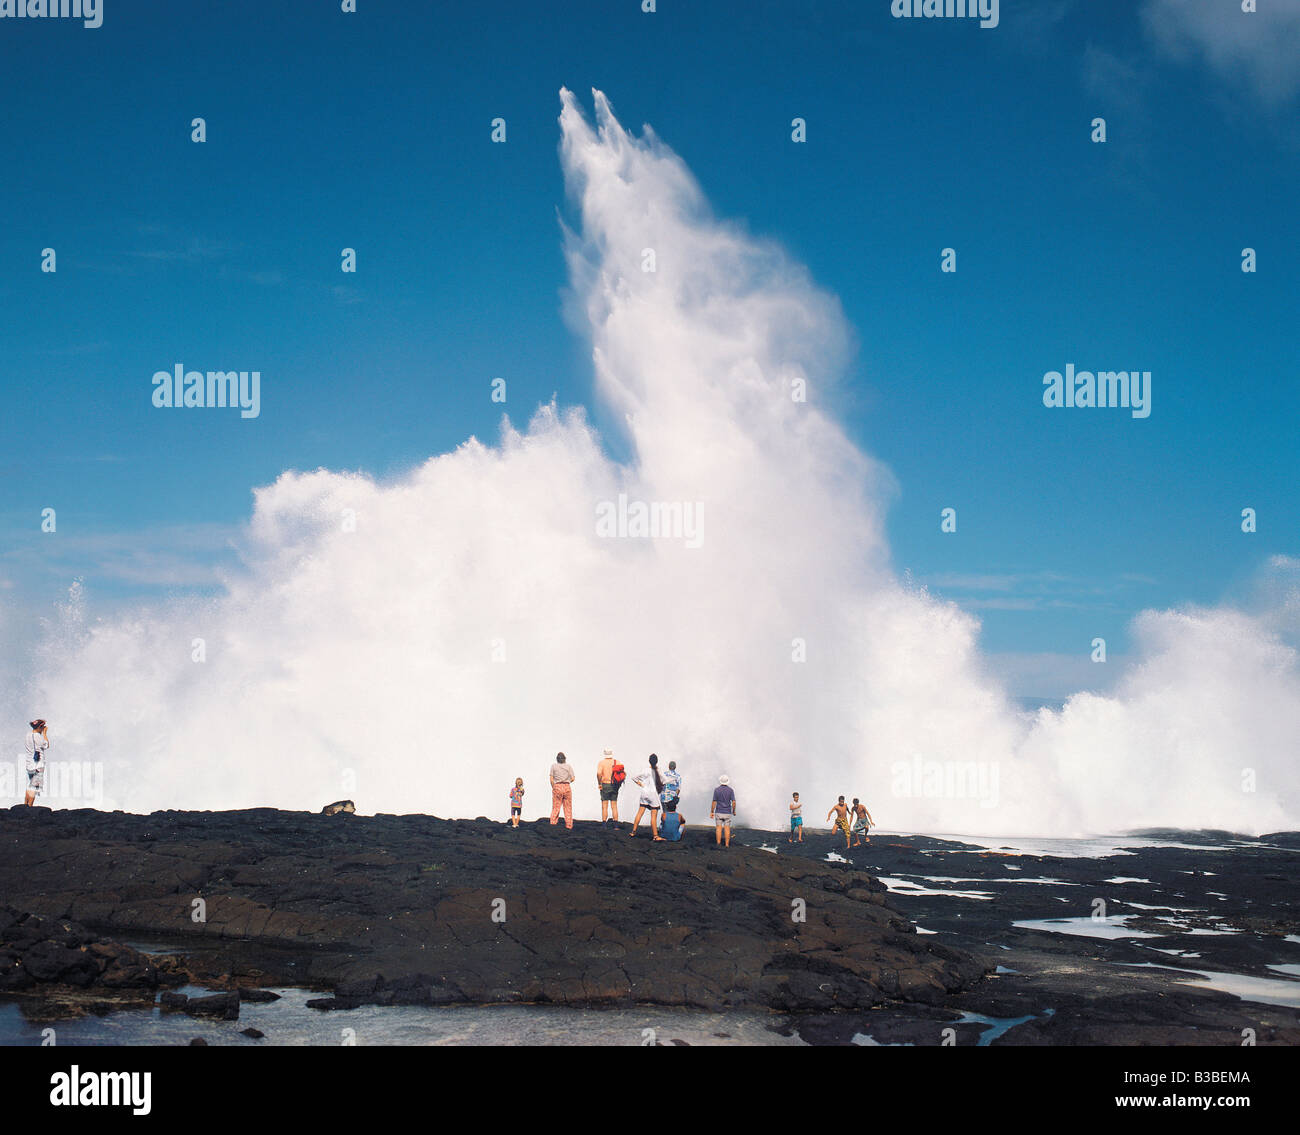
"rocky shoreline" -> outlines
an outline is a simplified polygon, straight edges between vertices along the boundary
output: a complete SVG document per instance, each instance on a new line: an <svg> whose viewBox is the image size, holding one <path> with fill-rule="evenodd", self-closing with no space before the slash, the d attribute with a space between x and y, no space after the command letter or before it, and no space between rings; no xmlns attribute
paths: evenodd
<svg viewBox="0 0 1300 1135"><path fill-rule="evenodd" d="M188 978L211 985L296 984L333 992L313 1006L343 1009L363 1004L545 1003L589 1007L647 1004L715 1009L737 1005L781 1010L864 1009L893 1001L934 1004L977 983L993 964L918 934L873 877L829 862L776 856L744 846L718 850L697 830L681 845L628 839L627 828L579 822L572 831L542 823L512 828L491 820L451 821L422 816L323 816L273 811L133 814L15 808L0 815L0 892L15 909L82 924L119 939L155 938L184 945Z"/></svg>
<svg viewBox="0 0 1300 1135"><path fill-rule="evenodd" d="M628 839L627 826L523 824L517 831L495 820L449 821L423 816L322 816L274 811L132 814L14 808L0 813L0 899L18 914L51 920L91 951L127 941L179 949L175 958L121 953L156 980L125 992L138 1001L179 982L229 994L223 999L164 992L173 1010L235 1020L242 1001L268 997L266 985L314 989L313 1010L346 1010L375 1005L546 1005L596 1009L641 1007L772 1012L774 1027L814 1043L1063 1045L1300 1043L1299 835L1286 832L1251 840L1224 833L1163 833L1097 843L1062 854L917 836L875 836L870 846L850 850L820 831L792 848L781 834L739 829L727 851L696 827L680 845ZM94 981L62 991L5 986L6 934L0 932L0 991L24 997L24 1012L51 1015L111 1007L122 994Z"/></svg>

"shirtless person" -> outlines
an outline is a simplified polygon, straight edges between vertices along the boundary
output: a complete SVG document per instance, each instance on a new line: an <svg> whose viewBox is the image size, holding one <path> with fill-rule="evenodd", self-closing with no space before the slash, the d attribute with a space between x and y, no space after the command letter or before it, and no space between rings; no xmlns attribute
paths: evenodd
<svg viewBox="0 0 1300 1135"><path fill-rule="evenodd" d="M838 799L838 803L828 812L827 819L830 820L833 814L836 818L832 830L832 835L838 830L842 830L845 840L846 851L850 847L850 839L849 807L845 802L845 798L841 795Z"/></svg>
<svg viewBox="0 0 1300 1135"><path fill-rule="evenodd" d="M869 843L869 827L874 825L874 822L865 806L861 804L858 798L854 798L852 812L855 818L852 827L852 833L855 837L853 846L861 846Z"/></svg>
<svg viewBox="0 0 1300 1135"><path fill-rule="evenodd" d="M613 771L616 763L611 749L604 749L602 760L597 764L596 778L601 804L602 824L608 823L611 804L613 812L613 822L619 823L618 800L619 786L613 782Z"/></svg>

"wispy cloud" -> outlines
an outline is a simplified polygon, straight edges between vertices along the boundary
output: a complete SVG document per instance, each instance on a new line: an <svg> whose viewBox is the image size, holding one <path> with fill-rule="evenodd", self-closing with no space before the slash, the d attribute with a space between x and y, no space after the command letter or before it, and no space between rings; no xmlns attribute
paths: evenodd
<svg viewBox="0 0 1300 1135"><path fill-rule="evenodd" d="M1087 650L1074 653L1044 652L1007 652L986 654L985 659L989 669L1013 695L1022 698L1038 698L1054 701L1063 700L1080 691L1103 692L1109 691L1127 667L1128 660L1114 655L1105 663L1093 662Z"/></svg>
<svg viewBox="0 0 1300 1135"><path fill-rule="evenodd" d="M167 247L128 251L127 255L147 260L167 262L185 262L192 263L224 259L238 250L237 246L224 242L211 240L203 237L195 236L189 238L182 243L172 243Z"/></svg>
<svg viewBox="0 0 1300 1135"><path fill-rule="evenodd" d="M39 355L51 357L75 357L99 353L112 347L108 341L102 341L37 348L34 353Z"/></svg>
<svg viewBox="0 0 1300 1135"><path fill-rule="evenodd" d="M1117 593L1131 590L1136 586L1154 582L1151 578L1131 573L1119 573L1105 578L1081 577L1045 570L1027 572L937 573L923 577L918 581L929 589L956 599L962 607L969 609L1022 611L1075 608L1095 609L1114 605Z"/></svg>
<svg viewBox="0 0 1300 1135"><path fill-rule="evenodd" d="M278 268L244 263L249 257L249 248L245 243L212 238L202 234L177 232L166 225L154 223L142 223L135 226L135 233L147 246L123 250L115 261L93 263L88 266L102 272L135 275L145 266L194 266L206 271L216 270L220 279L248 282L265 287L280 287L289 281L287 275Z"/></svg>
<svg viewBox="0 0 1300 1135"><path fill-rule="evenodd" d="M0 563L12 587L16 579L36 585L45 577L77 575L94 582L162 589L212 587L220 584L237 561L236 543L242 531L237 525L190 524L108 532L70 532L63 525L53 534L36 533L14 539L0 555Z"/></svg>
<svg viewBox="0 0 1300 1135"><path fill-rule="evenodd" d="M1076 6L1078 0L1037 0L1033 3L1006 6L1001 16L1001 26L1004 30L1003 36L1013 47L1027 54L1038 54L1049 48L1054 48L1068 16Z"/></svg>
<svg viewBox="0 0 1300 1135"><path fill-rule="evenodd" d="M1239 0L1146 0L1141 13L1144 27L1160 51L1177 62L1201 61L1224 82L1249 91L1265 104L1276 107L1293 99L1300 90L1300 0L1260 0L1257 12L1243 12Z"/></svg>

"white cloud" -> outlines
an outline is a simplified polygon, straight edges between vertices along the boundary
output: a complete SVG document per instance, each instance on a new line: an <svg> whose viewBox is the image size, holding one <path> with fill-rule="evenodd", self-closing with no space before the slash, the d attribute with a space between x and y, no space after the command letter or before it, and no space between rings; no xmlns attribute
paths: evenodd
<svg viewBox="0 0 1300 1135"><path fill-rule="evenodd" d="M1143 24L1159 48L1172 59L1187 62L1200 59L1225 81L1245 86L1266 103L1276 105L1290 100L1300 89L1300 0L1259 0L1257 13L1243 13L1239 0L1147 0L1142 12Z"/></svg>

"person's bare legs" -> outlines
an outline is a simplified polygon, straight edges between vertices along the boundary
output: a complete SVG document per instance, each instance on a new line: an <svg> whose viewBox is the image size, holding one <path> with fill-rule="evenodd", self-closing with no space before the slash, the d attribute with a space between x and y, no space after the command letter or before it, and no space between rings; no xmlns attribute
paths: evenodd
<svg viewBox="0 0 1300 1135"><path fill-rule="evenodd" d="M609 808L609 801L602 799L601 803L602 805L602 823L608 822Z"/></svg>
<svg viewBox="0 0 1300 1135"><path fill-rule="evenodd" d="M28 790L25 794L25 805L29 807L34 806L35 795L34 791Z"/></svg>
<svg viewBox="0 0 1300 1135"><path fill-rule="evenodd" d="M730 845L731 826L730 822L723 825L725 833L725 845L728 849Z"/></svg>
<svg viewBox="0 0 1300 1135"><path fill-rule="evenodd" d="M646 810L646 806L642 805L638 810L635 818L630 836L634 837L641 821L642 817Z"/></svg>
<svg viewBox="0 0 1300 1135"><path fill-rule="evenodd" d="M650 808L650 828L655 841L663 842L665 839L658 834L657 821L658 809Z"/></svg>
<svg viewBox="0 0 1300 1135"><path fill-rule="evenodd" d="M620 822L619 818L618 805L617 799L610 802L612 807L612 818L614 823L616 824Z"/></svg>

